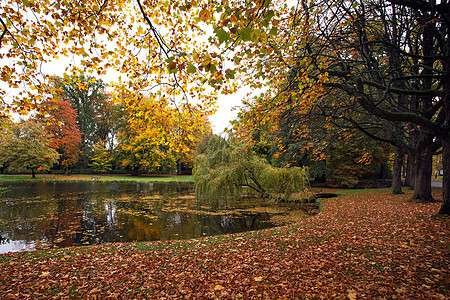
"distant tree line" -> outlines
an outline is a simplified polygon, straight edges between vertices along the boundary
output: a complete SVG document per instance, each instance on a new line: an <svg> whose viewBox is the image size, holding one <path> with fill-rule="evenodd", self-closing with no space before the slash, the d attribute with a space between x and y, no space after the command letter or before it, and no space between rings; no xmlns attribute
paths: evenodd
<svg viewBox="0 0 450 300"><path fill-rule="evenodd" d="M53 82L54 99L45 101L40 112L27 120L8 124L0 133L0 172L31 172L34 178L36 172L71 173L130 173L137 175L148 173L190 173L193 166L193 154L198 142L204 134L209 134L211 129L208 121L197 112L183 108L177 109L170 107L169 102L163 103L142 96L135 105L127 106L114 103L106 91L107 86L102 80L83 75L72 77L55 77Z"/></svg>

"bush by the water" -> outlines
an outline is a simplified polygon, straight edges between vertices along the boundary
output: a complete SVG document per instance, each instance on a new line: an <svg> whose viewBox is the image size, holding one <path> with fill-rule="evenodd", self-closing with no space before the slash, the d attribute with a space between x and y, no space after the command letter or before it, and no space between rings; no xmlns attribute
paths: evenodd
<svg viewBox="0 0 450 300"><path fill-rule="evenodd" d="M205 150L196 159L196 165L194 173L194 178L197 196L203 198L212 197L226 193L234 197L242 196L245 188L254 192L260 197L283 200L288 201L293 193L307 194L307 169L297 167L289 168L276 168L271 166L262 159L255 155L241 143L232 139L225 139L214 135L209 141Z"/></svg>

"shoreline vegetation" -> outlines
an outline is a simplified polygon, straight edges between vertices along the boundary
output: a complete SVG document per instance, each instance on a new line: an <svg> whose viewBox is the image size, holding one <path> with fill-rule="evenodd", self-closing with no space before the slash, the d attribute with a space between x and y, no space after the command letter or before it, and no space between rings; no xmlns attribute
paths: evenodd
<svg viewBox="0 0 450 300"><path fill-rule="evenodd" d="M450 281L450 249L447 241L450 234L450 216L436 215L440 203L420 203L410 200L413 192L409 191L401 195L392 195L388 189L366 190L343 190L338 198L323 199L323 212L295 224L256 231L188 240L151 242L115 243L75 248L2 254L0 258L0 299L37 298L143 298L186 299L274 299L278 298L301 299L364 299L372 298L395 299L445 299L449 297ZM433 193L436 199L442 199L442 190L435 189Z"/></svg>
<svg viewBox="0 0 450 300"><path fill-rule="evenodd" d="M112 182L193 182L193 177L189 175L155 174L149 174L138 176L133 176L126 174L112 175L114 174L75 174L71 175L41 174L36 175L36 178L32 178L31 175L25 174L20 175L0 175L0 183L15 182L21 181L38 182L75 181L89 181Z"/></svg>

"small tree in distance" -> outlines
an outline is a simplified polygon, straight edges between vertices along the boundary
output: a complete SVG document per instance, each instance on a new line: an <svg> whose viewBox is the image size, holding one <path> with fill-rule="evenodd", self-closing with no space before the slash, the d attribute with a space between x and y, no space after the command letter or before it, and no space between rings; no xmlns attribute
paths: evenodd
<svg viewBox="0 0 450 300"><path fill-rule="evenodd" d="M14 170L18 171L27 170L31 170L33 179L35 176L36 171L48 170L59 158L59 154L51 146L51 139L46 133L42 125L34 121L23 121L19 123L13 123L9 129L4 129L0 137L0 164L7 165L9 170Z"/></svg>
<svg viewBox="0 0 450 300"><path fill-rule="evenodd" d="M96 172L102 173L106 173L110 171L111 171L113 164L113 159L111 153L106 149L104 141L100 141L100 143L94 146L94 153L92 159L92 163L88 165L93 168Z"/></svg>

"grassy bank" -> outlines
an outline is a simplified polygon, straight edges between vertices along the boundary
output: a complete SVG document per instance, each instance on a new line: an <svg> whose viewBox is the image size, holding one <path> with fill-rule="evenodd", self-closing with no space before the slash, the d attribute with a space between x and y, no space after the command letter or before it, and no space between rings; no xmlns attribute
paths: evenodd
<svg viewBox="0 0 450 300"><path fill-rule="evenodd" d="M337 198L323 199L324 211L320 214L294 225L258 231L185 241L118 243L87 247L0 255L0 299L44 298L99 299L109 298L132 299L410 299L448 299L450 284L450 248L447 240L450 235L450 218L446 216L436 216L440 203L425 204L408 201L412 194L393 195L387 189L344 194Z"/></svg>
<svg viewBox="0 0 450 300"><path fill-rule="evenodd" d="M32 181L43 181L47 182L62 181L89 181L96 180L94 181L115 182L123 182L127 181L138 182L192 182L193 180L192 176L188 176L182 175L183 176L171 175L144 175L140 176L120 175L71 175L67 176L63 175L43 174L40 174L35 177L37 178L32 178L31 175L0 175L0 182Z"/></svg>

